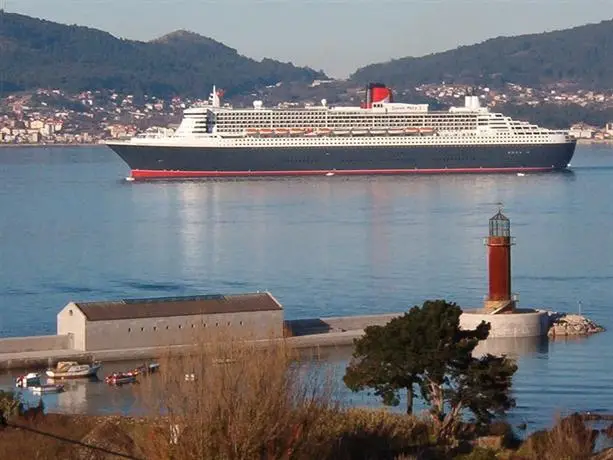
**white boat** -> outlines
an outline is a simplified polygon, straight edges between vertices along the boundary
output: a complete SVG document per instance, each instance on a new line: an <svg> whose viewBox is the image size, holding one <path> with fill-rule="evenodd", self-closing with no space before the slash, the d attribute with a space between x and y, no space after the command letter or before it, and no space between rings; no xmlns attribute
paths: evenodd
<svg viewBox="0 0 613 460"><path fill-rule="evenodd" d="M64 386L60 384L44 384L46 385L41 385L32 387L32 392L38 394L59 393L64 391Z"/></svg>
<svg viewBox="0 0 613 460"><path fill-rule="evenodd" d="M56 379L83 378L95 376L102 365L100 362L94 362L91 364L82 364L72 361L62 361L57 363L56 368L46 370L46 375L51 378Z"/></svg>
<svg viewBox="0 0 613 460"><path fill-rule="evenodd" d="M16 387L24 388L34 386L40 385L40 374L36 373L29 373L25 375L18 376L16 380Z"/></svg>

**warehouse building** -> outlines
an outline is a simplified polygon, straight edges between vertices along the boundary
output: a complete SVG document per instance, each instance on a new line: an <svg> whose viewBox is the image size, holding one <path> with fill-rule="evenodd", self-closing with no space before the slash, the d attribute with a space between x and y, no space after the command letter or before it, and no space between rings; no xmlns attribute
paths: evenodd
<svg viewBox="0 0 613 460"><path fill-rule="evenodd" d="M210 295L186 297L173 297L97 302L72 302L66 305L57 316L57 335L70 335L74 350L89 351L193 344L196 341L219 336L247 339L258 339L279 338L283 336L283 311L281 305L269 292L234 295Z"/></svg>

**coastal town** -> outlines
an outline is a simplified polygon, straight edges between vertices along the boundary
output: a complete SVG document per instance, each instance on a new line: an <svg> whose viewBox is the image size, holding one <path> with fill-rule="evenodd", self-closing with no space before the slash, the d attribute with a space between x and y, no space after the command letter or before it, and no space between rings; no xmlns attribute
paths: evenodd
<svg viewBox="0 0 613 460"><path fill-rule="evenodd" d="M120 94L111 90L84 91L73 95L58 89L39 89L32 92L13 94L0 99L0 145L74 145L102 143L106 140L128 138L143 132L172 133L179 124L184 108L207 105L208 99L174 97L166 99L152 95ZM509 83L502 89L483 87L467 88L467 86L441 83L417 86L414 91L445 107L459 104L468 91L478 96L482 106L486 106L495 111L506 104L524 105L534 107L544 104L569 105L602 109L613 108L613 92L600 92L569 88L561 84L553 87L537 89ZM588 142L613 142L613 120L601 126L594 126L578 120L567 128L570 134L580 140ZM272 97L272 107L288 107L317 104L319 100L285 101ZM345 98L352 101L360 100L362 88L348 88ZM314 81L309 87L322 87L336 83L335 81ZM397 94L401 97L409 92L400 90ZM279 83L271 91L283 85Z"/></svg>

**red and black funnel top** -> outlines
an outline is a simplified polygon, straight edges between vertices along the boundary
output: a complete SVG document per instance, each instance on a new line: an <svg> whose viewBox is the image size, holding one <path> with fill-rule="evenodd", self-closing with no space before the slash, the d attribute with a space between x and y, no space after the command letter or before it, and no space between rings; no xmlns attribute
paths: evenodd
<svg viewBox="0 0 613 460"><path fill-rule="evenodd" d="M365 108L372 108L372 103L385 102L393 102L393 95L391 89L385 85L381 83L371 83L367 86L366 95L366 101Z"/></svg>

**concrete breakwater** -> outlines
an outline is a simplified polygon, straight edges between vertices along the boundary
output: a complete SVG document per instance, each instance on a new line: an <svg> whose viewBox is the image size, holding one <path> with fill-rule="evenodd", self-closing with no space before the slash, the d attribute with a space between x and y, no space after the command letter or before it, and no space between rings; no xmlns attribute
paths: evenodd
<svg viewBox="0 0 613 460"><path fill-rule="evenodd" d="M193 348L193 344L187 344L85 351L74 349L71 335L57 335L0 339L0 369L13 369L40 368L52 366L59 361L71 360L86 362L93 360L112 361L143 360L157 358L169 353L189 352ZM494 340L500 338L551 337L575 335L584 335L604 331L602 327L582 316L532 310L510 315L488 315L474 310L461 316L461 327L473 328L483 319L492 325L490 337ZM366 327L374 325L383 325L404 313L389 313L387 314L290 320L284 321L284 337L266 339L246 340L252 343L264 345L272 341L285 340L288 345L298 349L325 347L335 347L352 345L354 340L362 336Z"/></svg>

